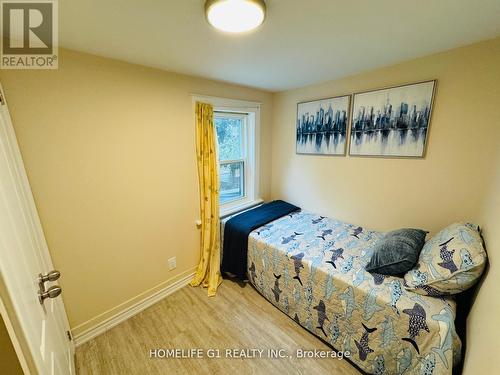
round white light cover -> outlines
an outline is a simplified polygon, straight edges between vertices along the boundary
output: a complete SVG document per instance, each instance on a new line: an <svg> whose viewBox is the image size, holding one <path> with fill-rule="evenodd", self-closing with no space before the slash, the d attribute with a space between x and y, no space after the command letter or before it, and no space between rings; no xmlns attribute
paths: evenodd
<svg viewBox="0 0 500 375"><path fill-rule="evenodd" d="M216 28L226 32L231 32L235 33L249 31L261 25L265 17L264 9L260 3L249 0L220 0L211 4L207 10L207 18L210 24Z"/></svg>

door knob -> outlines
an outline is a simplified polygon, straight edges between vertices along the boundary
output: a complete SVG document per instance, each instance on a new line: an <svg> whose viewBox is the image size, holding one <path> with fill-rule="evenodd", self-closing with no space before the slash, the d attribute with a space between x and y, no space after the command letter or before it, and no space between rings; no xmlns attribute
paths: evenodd
<svg viewBox="0 0 500 375"><path fill-rule="evenodd" d="M45 275L39 274L39 283L43 283L49 281L53 282L54 281L58 280L60 278L61 274L59 271L55 270L51 271Z"/></svg>
<svg viewBox="0 0 500 375"><path fill-rule="evenodd" d="M43 305L45 299L50 298L55 298L61 294L62 290L59 286L53 286L46 290L45 287L45 282L51 282L55 281L59 279L61 275L59 271L53 270L44 275L40 273L38 276L38 284L39 288L38 295L39 302Z"/></svg>
<svg viewBox="0 0 500 375"><path fill-rule="evenodd" d="M38 292L39 303L43 305L45 299L50 298L55 298L59 296L62 292L62 288L58 286L53 286L48 289L48 290L43 292L41 291Z"/></svg>

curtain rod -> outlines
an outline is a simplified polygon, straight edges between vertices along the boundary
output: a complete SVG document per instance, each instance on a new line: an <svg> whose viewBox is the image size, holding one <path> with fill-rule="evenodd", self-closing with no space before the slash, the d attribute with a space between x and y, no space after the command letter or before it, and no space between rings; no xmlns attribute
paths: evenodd
<svg viewBox="0 0 500 375"><path fill-rule="evenodd" d="M208 100L220 100L224 101L233 102L239 105L250 107L255 106L261 106L262 102L255 101L249 100L239 99L223 97L212 96L193 93L189 93L189 95L193 98L198 98L202 99L206 98Z"/></svg>
<svg viewBox="0 0 500 375"><path fill-rule="evenodd" d="M248 115L248 112L244 111L239 112L231 111L215 110L214 109L214 113L227 114L244 115Z"/></svg>

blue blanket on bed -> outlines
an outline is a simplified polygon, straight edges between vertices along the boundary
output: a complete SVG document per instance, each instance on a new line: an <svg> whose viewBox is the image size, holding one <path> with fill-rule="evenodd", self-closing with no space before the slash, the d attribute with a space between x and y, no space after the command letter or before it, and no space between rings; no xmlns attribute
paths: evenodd
<svg viewBox="0 0 500 375"><path fill-rule="evenodd" d="M301 208L280 200L276 200L240 214L227 221L224 228L222 271L231 273L240 278L245 278L247 269L248 236L254 230L273 221L301 209Z"/></svg>

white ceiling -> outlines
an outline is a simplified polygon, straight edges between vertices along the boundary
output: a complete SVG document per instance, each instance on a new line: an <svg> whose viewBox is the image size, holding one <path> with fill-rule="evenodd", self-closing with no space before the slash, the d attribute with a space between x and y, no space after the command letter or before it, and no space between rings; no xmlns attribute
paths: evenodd
<svg viewBox="0 0 500 375"><path fill-rule="evenodd" d="M242 84L272 91L278 91L341 77L486 39L500 36L500 0L267 0L268 12L264 24L257 30L244 35L231 35L216 31L205 21L203 0L71 0L59 2L60 22L60 45L72 49L172 71Z"/></svg>

